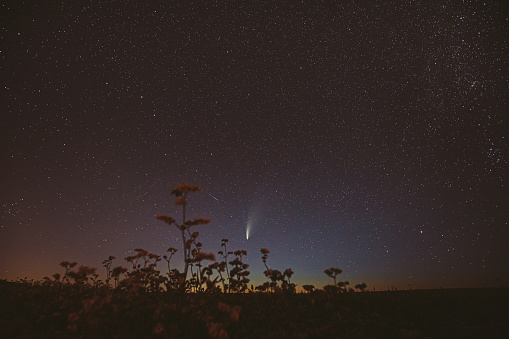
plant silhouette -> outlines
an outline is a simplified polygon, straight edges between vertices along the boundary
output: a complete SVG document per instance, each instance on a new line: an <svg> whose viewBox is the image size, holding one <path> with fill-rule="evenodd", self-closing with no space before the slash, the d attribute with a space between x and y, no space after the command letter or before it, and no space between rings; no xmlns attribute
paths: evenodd
<svg viewBox="0 0 509 339"><path fill-rule="evenodd" d="M199 192L202 190L197 186L188 184L184 182L170 192L176 197L174 204L182 207L182 220L179 224L173 217L164 215L158 215L157 219L174 226L181 231L184 257L184 272L179 277L179 288L181 291L185 291L188 270L190 265L196 257L200 258L194 262L201 265L201 260L206 260L204 259L215 261L215 258L213 254L206 255L200 252L196 242L198 232L191 233L190 231L191 227L199 225L208 224L211 220L203 218L196 218L193 220L186 220L186 210L188 193L195 192ZM195 258L191 258L193 243L195 246Z"/></svg>

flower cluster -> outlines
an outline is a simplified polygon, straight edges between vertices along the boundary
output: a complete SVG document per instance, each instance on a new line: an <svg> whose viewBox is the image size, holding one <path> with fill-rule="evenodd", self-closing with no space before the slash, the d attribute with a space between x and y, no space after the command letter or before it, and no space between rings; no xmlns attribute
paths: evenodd
<svg viewBox="0 0 509 339"><path fill-rule="evenodd" d="M290 268L287 269L282 273L278 270L269 269L267 265L268 254L270 253L266 247L261 249L262 256L262 260L267 271L263 271L265 276L271 280L261 285L256 287L257 290L264 291L270 290L274 292L278 292L282 291L291 293L295 293L296 285L291 282L291 278L294 273ZM277 286L279 281L281 282L281 287Z"/></svg>

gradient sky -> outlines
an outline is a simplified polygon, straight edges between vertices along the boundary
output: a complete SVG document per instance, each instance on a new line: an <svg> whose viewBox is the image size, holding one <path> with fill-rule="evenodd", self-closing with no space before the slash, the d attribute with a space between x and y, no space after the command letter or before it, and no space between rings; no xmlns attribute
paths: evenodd
<svg viewBox="0 0 509 339"><path fill-rule="evenodd" d="M162 256L168 247L182 248L179 231L155 219L159 213L181 218L170 191L183 181L202 187L203 192L189 196L189 217L209 217L213 222L197 229L206 252L218 252L221 238L229 238L230 250L245 249L254 285L264 281L260 250L264 246L271 251L268 262L272 269L294 269L294 283L322 285L333 281L322 272L331 266L344 269L340 279L384 289L391 285L400 288L495 286L509 282L509 262L507 125L509 11L505 1L344 1L285 1L123 2L97 1L38 2L9 1L1 3L1 146L0 279L37 278L63 271L58 265L63 259L102 269L101 262L110 255L116 256L115 266L139 247ZM250 237L246 239L246 225L250 224Z"/></svg>

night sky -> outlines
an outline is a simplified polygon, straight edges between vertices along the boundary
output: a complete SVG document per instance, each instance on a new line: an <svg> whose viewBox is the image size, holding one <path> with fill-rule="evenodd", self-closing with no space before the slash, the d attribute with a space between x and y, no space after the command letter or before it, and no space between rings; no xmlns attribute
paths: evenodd
<svg viewBox="0 0 509 339"><path fill-rule="evenodd" d="M162 256L168 247L178 247L175 265L182 267L181 233L155 218L160 213L182 218L170 192L183 181L203 188L189 197L188 217L209 217L212 223L196 227L205 252L219 252L222 237L230 239L229 250L247 249L253 285L264 282L260 248L268 247L270 268L295 270L292 282L318 286L333 282L322 271L333 266L344 270L339 279L383 289L496 286L509 283L509 207L507 129L509 11L506 1L342 1L338 3L318 1L167 1L155 2L69 1L63 2L3 1L0 10L1 148L0 279L37 278L63 272L59 262L66 260L98 268L110 254L117 257L113 265L129 266L123 259L139 247Z"/></svg>

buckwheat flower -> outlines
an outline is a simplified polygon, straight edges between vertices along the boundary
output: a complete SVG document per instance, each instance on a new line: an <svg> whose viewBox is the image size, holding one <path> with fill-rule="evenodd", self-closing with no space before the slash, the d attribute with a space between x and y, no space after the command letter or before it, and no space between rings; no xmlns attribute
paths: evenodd
<svg viewBox="0 0 509 339"><path fill-rule="evenodd" d="M172 247L171 247L167 249L167 252L172 252L173 253L177 252L177 249L176 249Z"/></svg>
<svg viewBox="0 0 509 339"><path fill-rule="evenodd" d="M112 277L115 278L126 272L127 272L128 269L120 266L119 267L115 267L112 271Z"/></svg>
<svg viewBox="0 0 509 339"><path fill-rule="evenodd" d="M266 248L262 248L261 251L262 254L266 255L270 253L268 249Z"/></svg>
<svg viewBox="0 0 509 339"><path fill-rule="evenodd" d="M150 259L154 259L157 260L161 257L160 256L155 254L149 253L149 255L148 255Z"/></svg>
<svg viewBox="0 0 509 339"><path fill-rule="evenodd" d="M229 240L225 238L221 240L223 243L227 243Z"/></svg>
<svg viewBox="0 0 509 339"><path fill-rule="evenodd" d="M176 205L186 205L187 203L185 199L186 198L179 198L173 203Z"/></svg>
<svg viewBox="0 0 509 339"><path fill-rule="evenodd" d="M80 266L78 269L78 270L77 274L84 277L85 276L94 274L96 270L96 268L91 268L87 266Z"/></svg>
<svg viewBox="0 0 509 339"><path fill-rule="evenodd" d="M199 232L194 232L191 234L191 238L195 239L199 236Z"/></svg>
<svg viewBox="0 0 509 339"><path fill-rule="evenodd" d="M281 277L282 275L282 273L278 270L272 270L272 276L277 277Z"/></svg>
<svg viewBox="0 0 509 339"><path fill-rule="evenodd" d="M337 274L341 274L342 272L342 270L338 268L331 268L332 271Z"/></svg>
<svg viewBox="0 0 509 339"><path fill-rule="evenodd" d="M156 218L166 223L171 225L172 224L176 221L175 220L173 217L164 215L158 215Z"/></svg>
<svg viewBox="0 0 509 339"><path fill-rule="evenodd" d="M171 195L172 194L178 197L182 195L188 191L189 190L189 186L187 183L183 182L177 187L171 191Z"/></svg>
<svg viewBox="0 0 509 339"><path fill-rule="evenodd" d="M242 269L239 267L237 266L235 267L230 270L230 274L232 277L240 273Z"/></svg>
<svg viewBox="0 0 509 339"><path fill-rule="evenodd" d="M187 221L186 224L193 226L197 225L206 224L210 223L210 219L202 218L196 218L192 221Z"/></svg>
<svg viewBox="0 0 509 339"><path fill-rule="evenodd" d="M228 264L232 265L236 266L234 265L240 265L243 263L237 258L236 258Z"/></svg>
<svg viewBox="0 0 509 339"><path fill-rule="evenodd" d="M144 249L139 249L138 252L135 257L138 258L146 256L149 254L148 251L142 250Z"/></svg>
<svg viewBox="0 0 509 339"><path fill-rule="evenodd" d="M212 253L210 253L198 252L195 256L192 262L198 262L204 260L215 261L215 255Z"/></svg>
<svg viewBox="0 0 509 339"><path fill-rule="evenodd" d="M190 192L197 192L201 191L200 187L194 185L190 185L184 182L177 187L171 191L171 195L172 194L178 197L179 196L183 195L189 191Z"/></svg>

